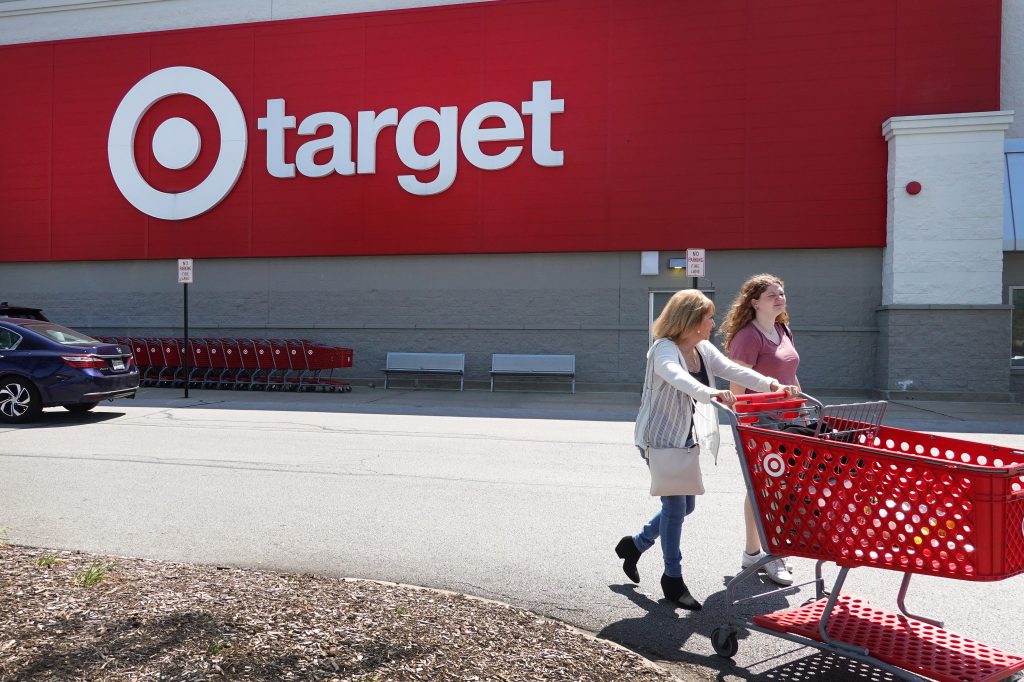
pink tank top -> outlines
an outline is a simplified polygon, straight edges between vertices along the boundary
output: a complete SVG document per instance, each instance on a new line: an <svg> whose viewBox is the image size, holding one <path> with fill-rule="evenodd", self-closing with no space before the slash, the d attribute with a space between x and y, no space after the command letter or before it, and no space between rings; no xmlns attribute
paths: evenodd
<svg viewBox="0 0 1024 682"><path fill-rule="evenodd" d="M797 384L797 372L800 359L790 334L783 324L776 323L775 328L779 336L779 343L773 343L751 322L737 332L731 341L728 349L729 357L737 361L751 365L754 370L762 374L776 379L784 384L793 385Z"/></svg>

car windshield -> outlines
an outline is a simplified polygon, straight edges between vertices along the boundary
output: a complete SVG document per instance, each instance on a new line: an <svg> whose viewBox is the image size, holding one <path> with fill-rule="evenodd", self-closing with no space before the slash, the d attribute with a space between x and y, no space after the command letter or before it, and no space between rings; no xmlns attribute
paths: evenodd
<svg viewBox="0 0 1024 682"><path fill-rule="evenodd" d="M90 337L62 326L46 322L48 323L36 323L23 325L25 328L59 343L66 345L94 345L100 343L99 341Z"/></svg>

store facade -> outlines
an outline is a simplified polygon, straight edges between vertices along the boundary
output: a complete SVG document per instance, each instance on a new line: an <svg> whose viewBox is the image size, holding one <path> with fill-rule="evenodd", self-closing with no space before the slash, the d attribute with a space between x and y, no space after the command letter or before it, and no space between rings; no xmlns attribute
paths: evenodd
<svg viewBox="0 0 1024 682"><path fill-rule="evenodd" d="M634 387L640 382L651 314L672 291L692 285L691 277L666 265L690 248L707 249L706 275L696 281L724 309L748 274L771 270L786 279L805 386L819 389L1006 399L1021 390L1010 367L1013 286L1024 286L1012 210L1007 152L1021 127L1011 112L1024 57L1000 46L1024 16L997 0L894 3L878 0L849 7L809 2L765 9L738 2L511 0L475 3L404 2L80 2L6 0L0 10L0 89L9 103L0 113L6 134L0 150L0 299L43 307L51 318L97 334L171 335L181 328L181 291L175 280L176 258L195 258L190 323L196 335L301 336L353 347L352 380L377 380L387 351L465 352L469 384L486 381L491 353L572 353L581 388Z"/></svg>

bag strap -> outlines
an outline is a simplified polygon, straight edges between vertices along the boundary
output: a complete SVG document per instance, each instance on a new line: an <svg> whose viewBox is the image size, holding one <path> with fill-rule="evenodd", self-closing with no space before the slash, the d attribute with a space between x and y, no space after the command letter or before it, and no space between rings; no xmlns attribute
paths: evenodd
<svg viewBox="0 0 1024 682"><path fill-rule="evenodd" d="M697 401L693 396L687 395L691 404L691 423L687 441L691 441L696 445L697 439L695 431L695 424L697 416ZM700 350L695 348L700 365L710 384L711 380L711 373Z"/></svg>

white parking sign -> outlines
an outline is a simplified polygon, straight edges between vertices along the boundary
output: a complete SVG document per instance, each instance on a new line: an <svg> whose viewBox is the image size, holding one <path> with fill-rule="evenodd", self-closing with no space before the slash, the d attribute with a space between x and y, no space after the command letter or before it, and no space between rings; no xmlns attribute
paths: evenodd
<svg viewBox="0 0 1024 682"><path fill-rule="evenodd" d="M690 277L705 277L705 249L699 248L688 248L686 252L686 274Z"/></svg>
<svg viewBox="0 0 1024 682"><path fill-rule="evenodd" d="M178 283L182 283L185 284L193 282L193 259L178 259Z"/></svg>

